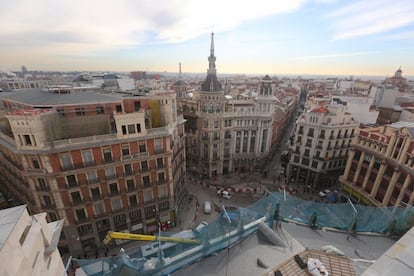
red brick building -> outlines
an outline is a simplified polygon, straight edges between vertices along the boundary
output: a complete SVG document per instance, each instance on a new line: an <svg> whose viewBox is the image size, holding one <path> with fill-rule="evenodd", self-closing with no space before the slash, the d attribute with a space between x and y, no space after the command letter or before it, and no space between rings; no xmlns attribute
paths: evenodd
<svg viewBox="0 0 414 276"><path fill-rule="evenodd" d="M25 90L8 94L1 98L5 114L0 121L0 188L3 193L13 197L17 202L26 204L31 213L47 212L49 221L64 219L65 223L61 240L61 251L74 255L91 254L98 248L103 247L102 240L109 230L139 233L152 233L157 231L159 221L163 227L174 227L176 221L178 205L184 196L185 152L184 121L182 116L177 116L175 91L154 91L143 94L75 92L65 87L65 90L46 91L38 89Z"/></svg>

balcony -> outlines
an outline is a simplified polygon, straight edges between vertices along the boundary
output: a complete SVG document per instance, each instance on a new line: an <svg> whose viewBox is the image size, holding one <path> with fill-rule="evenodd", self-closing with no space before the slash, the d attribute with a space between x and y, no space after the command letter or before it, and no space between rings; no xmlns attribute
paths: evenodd
<svg viewBox="0 0 414 276"><path fill-rule="evenodd" d="M129 170L124 172L124 176L130 176L135 174L136 173L132 170Z"/></svg>
<svg viewBox="0 0 414 276"><path fill-rule="evenodd" d="M305 147L306 146L307 147L311 147L313 145L310 143L306 143Z"/></svg>
<svg viewBox="0 0 414 276"><path fill-rule="evenodd" d="M154 150L155 154L160 154L164 153L164 149L162 148L157 148L155 149Z"/></svg>
<svg viewBox="0 0 414 276"><path fill-rule="evenodd" d="M117 175L115 174L111 175L106 175L106 180L110 180L117 179Z"/></svg>
<svg viewBox="0 0 414 276"><path fill-rule="evenodd" d="M101 200L102 198L101 194L93 194L92 196L92 200L96 201L97 200Z"/></svg>
<svg viewBox="0 0 414 276"><path fill-rule="evenodd" d="M54 204L42 204L41 207L43 210L52 210L56 209L56 205Z"/></svg>
<svg viewBox="0 0 414 276"><path fill-rule="evenodd" d="M94 166L96 165L95 161L92 160L90 161L83 162L83 167L87 167Z"/></svg>
<svg viewBox="0 0 414 276"><path fill-rule="evenodd" d="M73 206L85 204L84 203L82 199L75 199L77 200L72 200L72 204Z"/></svg>
<svg viewBox="0 0 414 276"><path fill-rule="evenodd" d="M47 186L36 186L36 191L38 191L49 192L50 190L51 189Z"/></svg>
<svg viewBox="0 0 414 276"><path fill-rule="evenodd" d="M66 171L70 170L75 169L74 165L72 164L68 164L66 165L62 165L61 167L61 171Z"/></svg>
<svg viewBox="0 0 414 276"><path fill-rule="evenodd" d="M71 182L66 184L66 188L70 189L71 188L75 188L79 187L79 184L76 182Z"/></svg>
<svg viewBox="0 0 414 276"><path fill-rule="evenodd" d="M87 184L90 184L88 185L99 183L99 179L97 178L93 178L95 179L87 179Z"/></svg>
<svg viewBox="0 0 414 276"><path fill-rule="evenodd" d="M318 149L322 149L324 147L321 145L317 145L316 148Z"/></svg>
<svg viewBox="0 0 414 276"><path fill-rule="evenodd" d="M318 138L321 139L325 139L325 135L319 135Z"/></svg>

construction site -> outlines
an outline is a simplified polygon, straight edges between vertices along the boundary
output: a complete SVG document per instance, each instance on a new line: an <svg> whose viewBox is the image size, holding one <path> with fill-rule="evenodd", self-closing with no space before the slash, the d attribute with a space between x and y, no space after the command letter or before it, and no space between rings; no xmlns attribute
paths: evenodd
<svg viewBox="0 0 414 276"><path fill-rule="evenodd" d="M247 208L223 206L221 214L215 221L208 224L201 224L192 229L173 234L159 231L156 236L109 232L104 243L108 243L113 239L144 240L149 242L137 248L130 249L127 253L122 248L117 256L94 259L73 259L78 266L74 275L187 275L191 274L208 275L235 275L243 266L243 275L372 275L364 274L379 256L374 255L387 250L397 239L408 231L414 218L414 208L398 209L369 207L350 203L330 204L307 201L282 193L270 193ZM290 234L296 231L309 231L320 236L329 233L335 238L325 239L325 247L306 246L306 241L298 242L303 234ZM322 265L327 274L310 274L311 262ZM219 265L209 269L202 263L217 260L217 256L221 256ZM239 258L251 265L236 264ZM372 250L370 243L379 248L384 243L384 248ZM243 257L231 259L238 254L243 254ZM351 258L355 254L361 257ZM353 247L355 252L348 251ZM215 269L221 268L220 272Z"/></svg>

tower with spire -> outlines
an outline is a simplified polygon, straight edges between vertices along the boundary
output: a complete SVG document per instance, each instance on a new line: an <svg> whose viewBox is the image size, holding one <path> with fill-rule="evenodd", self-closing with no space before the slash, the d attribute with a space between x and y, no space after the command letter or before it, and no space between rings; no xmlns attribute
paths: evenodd
<svg viewBox="0 0 414 276"><path fill-rule="evenodd" d="M209 67L207 71L207 76L201 87L201 91L206 92L218 92L222 90L222 89L221 85L217 79L216 70L216 66L215 64L216 58L214 54L214 34L212 31L211 35L210 54L208 58L209 63Z"/></svg>

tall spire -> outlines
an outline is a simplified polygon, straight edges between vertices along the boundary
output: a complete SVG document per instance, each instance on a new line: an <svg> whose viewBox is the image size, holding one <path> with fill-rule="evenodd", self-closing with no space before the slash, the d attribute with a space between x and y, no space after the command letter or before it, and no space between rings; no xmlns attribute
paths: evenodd
<svg viewBox="0 0 414 276"><path fill-rule="evenodd" d="M181 65L181 61L179 64L179 78L181 81L182 76Z"/></svg>
<svg viewBox="0 0 414 276"><path fill-rule="evenodd" d="M211 35L210 54L208 58L209 63L209 67L207 71L207 77L203 84L202 85L202 91L211 92L217 92L221 90L221 84L218 82L216 74L216 66L215 64L216 58L214 54L214 34L212 31Z"/></svg>
<svg viewBox="0 0 414 276"><path fill-rule="evenodd" d="M209 64L209 68L207 72L210 75L216 74L215 64L216 58L214 55L214 34L212 31L211 36L210 54L210 56L208 58Z"/></svg>

